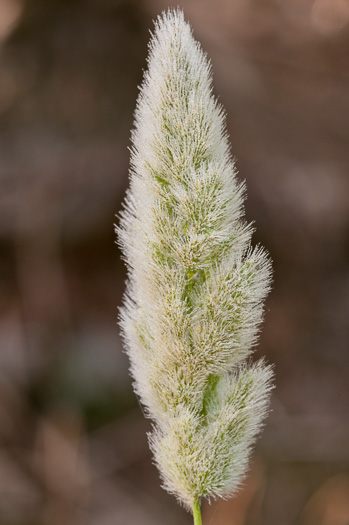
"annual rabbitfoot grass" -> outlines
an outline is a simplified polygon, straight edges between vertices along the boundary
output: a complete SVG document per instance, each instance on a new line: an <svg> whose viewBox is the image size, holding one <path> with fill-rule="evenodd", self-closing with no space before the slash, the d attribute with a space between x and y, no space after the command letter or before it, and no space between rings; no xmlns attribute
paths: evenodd
<svg viewBox="0 0 349 525"><path fill-rule="evenodd" d="M199 43L194 40L191 29L180 10L170 10L158 18L149 46L148 70L145 74L136 109L131 162L130 184L118 231L119 239L128 267L128 283L121 315L121 326L131 364L135 390L154 425L149 441L166 490L174 494L185 507L192 510L195 524L201 524L200 498L229 497L239 489L247 468L250 451L267 413L271 387L272 369L262 361L252 364L249 358L256 343L263 315L263 303L270 287L271 262L262 247L251 248L252 227L244 220L245 185L237 179L228 141L223 110L212 94L211 67Z"/></svg>

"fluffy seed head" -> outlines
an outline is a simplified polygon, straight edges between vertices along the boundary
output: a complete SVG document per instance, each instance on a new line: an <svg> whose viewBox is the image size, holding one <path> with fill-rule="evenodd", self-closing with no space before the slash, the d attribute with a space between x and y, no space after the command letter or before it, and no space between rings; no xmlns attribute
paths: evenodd
<svg viewBox="0 0 349 525"><path fill-rule="evenodd" d="M131 162L130 185L118 230L119 240L127 262L129 276L121 318L121 325L130 360L135 389L154 425L150 443L166 489L175 494L182 503L189 506L200 497L227 496L237 491L246 470L249 453L267 411L273 371L262 362L252 365L248 359L256 342L263 313L263 302L270 286L271 263L264 250L259 247L252 249L250 243L252 228L244 219L244 185L237 178L226 135L224 113L212 94L211 66L180 11L170 11L158 18L149 47L148 69L145 74L136 109Z"/></svg>

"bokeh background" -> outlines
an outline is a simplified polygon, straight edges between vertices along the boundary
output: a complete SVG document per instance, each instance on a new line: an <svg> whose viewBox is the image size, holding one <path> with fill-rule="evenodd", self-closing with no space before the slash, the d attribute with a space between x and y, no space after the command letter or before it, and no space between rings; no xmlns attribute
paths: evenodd
<svg viewBox="0 0 349 525"><path fill-rule="evenodd" d="M121 347L116 310L121 303L125 273L112 229L127 186L129 140L136 98L144 67L152 19L170 5L161 0L0 0L0 517L0 525L190 525L191 517L162 489L147 446L146 433L150 428L132 391L127 359ZM267 302L266 321L257 353L275 364L276 382L271 415L256 448L245 488L234 500L203 505L204 525L349 525L349 237L348 233L349 211L349 0L183 0L180 4L213 63L215 90L228 112L228 126L240 176L248 182L247 216L257 224L254 242L262 242L272 254L275 272L274 288Z"/></svg>

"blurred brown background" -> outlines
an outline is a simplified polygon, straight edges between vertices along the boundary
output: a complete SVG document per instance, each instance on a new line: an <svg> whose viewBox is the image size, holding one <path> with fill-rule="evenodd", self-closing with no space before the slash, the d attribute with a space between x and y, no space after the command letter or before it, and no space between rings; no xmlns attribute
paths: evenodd
<svg viewBox="0 0 349 525"><path fill-rule="evenodd" d="M191 524L191 517L162 489L147 446L146 433L149 428L133 393L116 321L126 273L114 240L113 224L127 186L128 146L138 86L142 77L152 19L170 4L160 0L0 0L0 521L0 525L160 525ZM215 90L227 110L229 131L238 168L248 187L247 216L256 222L255 242L262 242L273 256L275 272L274 290L268 299L266 321L257 353L275 364L277 385L273 398L273 410L255 452L250 474L244 490L234 500L204 506L204 525L349 525L349 355L348 351L349 275L349 191L349 0L188 0L180 4L213 63Z"/></svg>

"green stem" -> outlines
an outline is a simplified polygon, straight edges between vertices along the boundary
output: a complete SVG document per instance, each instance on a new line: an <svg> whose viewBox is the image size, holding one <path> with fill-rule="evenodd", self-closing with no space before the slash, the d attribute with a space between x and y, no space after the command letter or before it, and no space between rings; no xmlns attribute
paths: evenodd
<svg viewBox="0 0 349 525"><path fill-rule="evenodd" d="M194 521L194 525L202 525L201 515L199 499L198 499L194 501L192 505L192 509Z"/></svg>

